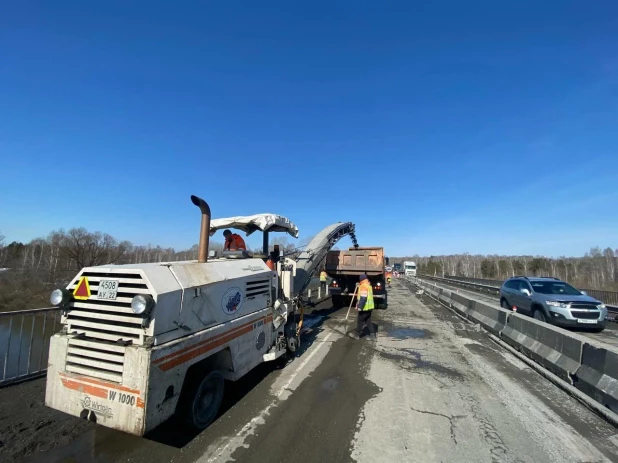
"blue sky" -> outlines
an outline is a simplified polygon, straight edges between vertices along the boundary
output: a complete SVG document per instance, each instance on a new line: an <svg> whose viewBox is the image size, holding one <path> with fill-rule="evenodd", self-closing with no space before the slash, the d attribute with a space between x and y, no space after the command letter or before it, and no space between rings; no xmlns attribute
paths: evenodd
<svg viewBox="0 0 618 463"><path fill-rule="evenodd" d="M306 237L336 221L353 221L362 245L384 245L389 255L456 253L513 253L581 255L594 245L618 247L618 2L602 2L389 2L179 2L56 2L12 2L0 14L0 231L10 240L26 241L59 228L82 226L141 244L153 243L185 249L197 241L199 214L188 198L195 193L210 202L215 217L272 212L290 217Z"/></svg>

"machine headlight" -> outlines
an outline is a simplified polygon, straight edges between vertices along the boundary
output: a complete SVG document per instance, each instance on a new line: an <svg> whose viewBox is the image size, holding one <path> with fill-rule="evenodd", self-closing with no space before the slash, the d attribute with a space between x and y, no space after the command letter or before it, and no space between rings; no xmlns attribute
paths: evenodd
<svg viewBox="0 0 618 463"><path fill-rule="evenodd" d="M131 302L131 307L134 313L140 315L147 315L152 309L154 305L154 299L149 295L145 295L139 294L134 296Z"/></svg>
<svg viewBox="0 0 618 463"><path fill-rule="evenodd" d="M55 289L50 296L50 301L52 305L56 306L61 307L65 305L69 302L71 298L71 294L68 290L64 289Z"/></svg>
<svg viewBox="0 0 618 463"><path fill-rule="evenodd" d="M554 301L546 301L546 304L550 306L563 308L567 308L568 306L568 304L562 302Z"/></svg>

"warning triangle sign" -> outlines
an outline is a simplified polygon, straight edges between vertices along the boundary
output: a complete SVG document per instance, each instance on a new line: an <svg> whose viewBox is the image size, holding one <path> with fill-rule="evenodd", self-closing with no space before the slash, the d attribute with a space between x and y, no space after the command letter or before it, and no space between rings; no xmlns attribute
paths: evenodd
<svg viewBox="0 0 618 463"><path fill-rule="evenodd" d="M76 287L73 292L74 299L87 300L91 295L91 293L87 277L81 277Z"/></svg>

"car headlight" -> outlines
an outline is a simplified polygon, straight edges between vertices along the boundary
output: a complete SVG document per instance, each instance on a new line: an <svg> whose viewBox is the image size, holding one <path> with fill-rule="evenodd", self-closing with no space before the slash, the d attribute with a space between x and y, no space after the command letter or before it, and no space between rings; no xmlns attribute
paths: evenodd
<svg viewBox="0 0 618 463"><path fill-rule="evenodd" d="M603 303L602 303L596 307L601 310L602 310L606 308L606 305Z"/></svg>
<svg viewBox="0 0 618 463"><path fill-rule="evenodd" d="M134 313L140 315L147 315L152 309L154 305L154 299L149 295L145 295L139 294L134 296L131 302L131 307Z"/></svg>
<svg viewBox="0 0 618 463"><path fill-rule="evenodd" d="M550 306L563 308L567 308L568 306L568 304L562 302L554 301L546 301L546 304Z"/></svg>
<svg viewBox="0 0 618 463"><path fill-rule="evenodd" d="M55 289L50 296L50 301L52 305L60 307L64 306L70 301L71 297L71 292L66 289Z"/></svg>

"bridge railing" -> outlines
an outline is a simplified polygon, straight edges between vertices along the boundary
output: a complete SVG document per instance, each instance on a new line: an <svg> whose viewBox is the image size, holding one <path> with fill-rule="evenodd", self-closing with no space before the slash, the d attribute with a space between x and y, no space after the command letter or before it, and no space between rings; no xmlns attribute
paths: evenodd
<svg viewBox="0 0 618 463"><path fill-rule="evenodd" d="M56 308L39 309L8 312L0 312L0 387L44 374L47 368L49 345L49 338L59 329L60 310Z"/></svg>
<svg viewBox="0 0 618 463"><path fill-rule="evenodd" d="M44 375L47 369L49 348L49 341L52 335L60 330L60 310L56 308L44 308L40 309L6 312L0 312L0 387ZM328 295L323 292L318 278L313 278L302 295L315 303Z"/></svg>
<svg viewBox="0 0 618 463"><path fill-rule="evenodd" d="M419 274L417 277L447 282L460 286L465 286L484 291L499 293L500 288L505 280L483 279L445 275L444 277L439 277L431 275ZM618 292L592 289L577 288L581 291L585 291L590 296L605 303L608 308L613 312L618 311Z"/></svg>

